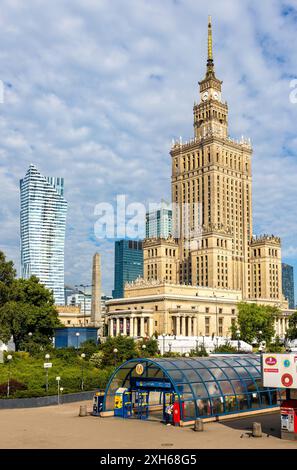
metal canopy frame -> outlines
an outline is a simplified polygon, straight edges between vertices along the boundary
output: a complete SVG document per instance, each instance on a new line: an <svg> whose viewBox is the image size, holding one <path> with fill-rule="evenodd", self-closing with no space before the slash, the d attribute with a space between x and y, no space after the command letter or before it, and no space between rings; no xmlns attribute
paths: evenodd
<svg viewBox="0 0 297 470"><path fill-rule="evenodd" d="M213 356L205 358L200 357L180 358L146 358L132 359L119 366L111 377L107 385L103 406L104 411L113 410L114 397L116 390L120 387L130 388L131 377L136 377L141 380L141 377L170 381L173 391L177 396L180 403L181 419L185 421L194 419L198 417L206 417L223 415L274 407L278 406L278 389L263 387L261 376L261 356L252 354L247 355ZM144 371L142 375L137 374L135 368L140 363L144 366Z"/></svg>

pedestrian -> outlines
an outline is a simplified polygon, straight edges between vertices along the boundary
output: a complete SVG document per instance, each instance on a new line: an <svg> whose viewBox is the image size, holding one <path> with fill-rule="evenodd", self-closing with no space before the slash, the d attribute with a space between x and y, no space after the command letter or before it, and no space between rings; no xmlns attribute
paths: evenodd
<svg viewBox="0 0 297 470"><path fill-rule="evenodd" d="M173 406L174 405L170 404L166 406L165 411L165 424L169 426L170 425L172 424L173 407Z"/></svg>

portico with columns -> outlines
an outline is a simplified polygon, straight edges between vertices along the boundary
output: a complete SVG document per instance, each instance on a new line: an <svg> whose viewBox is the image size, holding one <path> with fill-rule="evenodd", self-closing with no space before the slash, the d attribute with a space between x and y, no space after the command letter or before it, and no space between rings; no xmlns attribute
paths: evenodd
<svg viewBox="0 0 297 470"><path fill-rule="evenodd" d="M136 337L149 337L153 336L154 332L154 321L153 316L151 310L147 311L135 312L131 312L130 310L114 311L111 310L108 315L108 334L113 337L121 335L125 336Z"/></svg>
<svg viewBox="0 0 297 470"><path fill-rule="evenodd" d="M173 310L170 314L171 320L171 326L172 328L171 333L177 336L199 336L198 327L198 313L195 315L193 315L193 312L178 312Z"/></svg>

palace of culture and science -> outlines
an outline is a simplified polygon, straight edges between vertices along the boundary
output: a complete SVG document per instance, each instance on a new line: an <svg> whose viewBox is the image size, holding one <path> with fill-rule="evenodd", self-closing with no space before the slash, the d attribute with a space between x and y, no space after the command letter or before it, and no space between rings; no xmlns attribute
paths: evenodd
<svg viewBox="0 0 297 470"><path fill-rule="evenodd" d="M222 96L222 82L216 76L213 57L211 18L208 20L208 56L205 76L199 83L199 102L194 104L194 138L188 142L174 142L171 149L172 167L171 188L176 217L174 223L179 235L165 239L153 238L144 240L144 278L126 285L124 298L108 301L108 315L109 335L151 336L155 333L194 336L225 336L229 334L232 323L236 321L237 304L241 301L280 306L283 312L276 325L276 333L282 335L287 327L288 306L282 294L281 243L278 237L265 235L253 238L252 219L252 174L251 170L252 150L250 139L237 141L230 138L228 132L228 106Z"/></svg>

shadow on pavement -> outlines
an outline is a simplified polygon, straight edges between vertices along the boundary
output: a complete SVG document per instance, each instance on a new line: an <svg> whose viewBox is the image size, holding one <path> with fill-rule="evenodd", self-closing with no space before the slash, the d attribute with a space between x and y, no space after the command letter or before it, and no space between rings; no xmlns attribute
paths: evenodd
<svg viewBox="0 0 297 470"><path fill-rule="evenodd" d="M252 429L252 423L257 422L261 423L263 436L267 435L267 437L272 436L280 438L280 415L279 411L277 412L271 413L264 415L256 415L250 417L238 418L226 421L221 421L220 424L224 426L243 431L243 437L250 437Z"/></svg>

